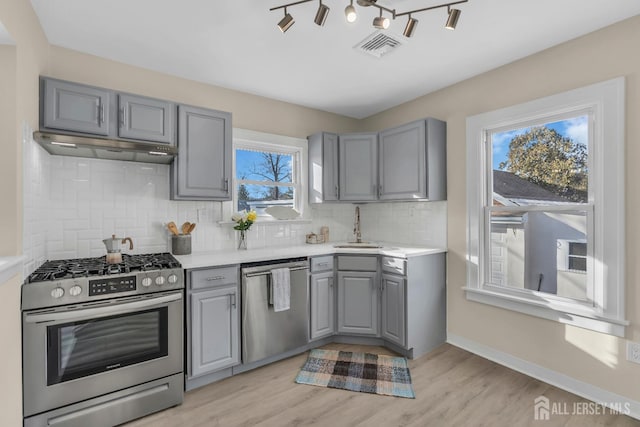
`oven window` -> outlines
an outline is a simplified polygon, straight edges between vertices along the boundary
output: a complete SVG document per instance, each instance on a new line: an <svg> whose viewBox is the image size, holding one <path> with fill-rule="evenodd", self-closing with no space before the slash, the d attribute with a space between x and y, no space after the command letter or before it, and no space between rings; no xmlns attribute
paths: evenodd
<svg viewBox="0 0 640 427"><path fill-rule="evenodd" d="M168 310L166 306L161 308L58 325L47 327L47 384L51 385L166 356L168 352L168 343L167 322Z"/></svg>

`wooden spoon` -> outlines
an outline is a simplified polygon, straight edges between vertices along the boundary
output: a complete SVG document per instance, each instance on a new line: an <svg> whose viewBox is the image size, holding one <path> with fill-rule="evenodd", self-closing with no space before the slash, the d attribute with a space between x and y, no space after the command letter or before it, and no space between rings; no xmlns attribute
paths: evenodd
<svg viewBox="0 0 640 427"><path fill-rule="evenodd" d="M191 225L188 221L184 223L181 228L182 232L183 235L189 234L189 229Z"/></svg>
<svg viewBox="0 0 640 427"><path fill-rule="evenodd" d="M186 234L191 234L191 233L194 229L196 225L195 223L190 223L190 225Z"/></svg>
<svg viewBox="0 0 640 427"><path fill-rule="evenodd" d="M179 235L179 232L174 222L172 221L167 224L168 229L172 232L171 233L177 236Z"/></svg>

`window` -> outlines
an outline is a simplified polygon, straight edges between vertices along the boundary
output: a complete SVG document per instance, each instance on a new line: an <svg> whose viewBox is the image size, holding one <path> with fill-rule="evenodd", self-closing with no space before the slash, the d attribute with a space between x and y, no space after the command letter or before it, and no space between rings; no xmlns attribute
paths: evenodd
<svg viewBox="0 0 640 427"><path fill-rule="evenodd" d="M235 178L234 209L238 211L245 210L255 210L259 217L271 218L264 210L270 206L288 206L301 212L302 198L300 180L300 164L301 148L286 142L292 138L281 137L274 135L262 134L246 131L242 132L234 130L236 134L247 134L251 137L234 139L234 162ZM264 142L264 140L277 141L280 137L284 143Z"/></svg>
<svg viewBox="0 0 640 427"><path fill-rule="evenodd" d="M508 108L467 118L468 269L466 290L468 299L622 336L627 323L624 319L624 160L623 156L624 80L620 78Z"/></svg>

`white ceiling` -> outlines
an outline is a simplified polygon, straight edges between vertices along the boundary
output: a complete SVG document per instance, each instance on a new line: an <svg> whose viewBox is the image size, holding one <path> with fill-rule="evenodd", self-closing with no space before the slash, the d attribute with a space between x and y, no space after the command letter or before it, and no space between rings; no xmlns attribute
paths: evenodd
<svg viewBox="0 0 640 427"><path fill-rule="evenodd" d="M392 22L390 29L406 41L404 45L380 59L352 50L354 46L374 31L370 23L378 13L376 8L356 6L359 20L352 24L346 24L343 11L349 0L323 0L331 9L324 27L316 26L313 21L319 3L312 2L290 7L288 11L297 22L283 35L276 25L283 15L283 10L272 11L268 9L288 2L275 0L182 0L30 0L51 44L182 77L357 118L365 117L571 39L640 13L640 0L473 0L457 6L462 12L456 31L445 30L446 8L415 14L420 22L413 37L405 40L401 34L407 17L401 17ZM378 4L401 12L445 3L437 0L379 0Z"/></svg>

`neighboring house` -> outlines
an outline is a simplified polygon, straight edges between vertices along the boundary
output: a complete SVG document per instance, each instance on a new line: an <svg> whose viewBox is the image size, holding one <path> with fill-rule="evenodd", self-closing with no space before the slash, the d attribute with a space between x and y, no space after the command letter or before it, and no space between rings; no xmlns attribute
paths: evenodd
<svg viewBox="0 0 640 427"><path fill-rule="evenodd" d="M573 204L569 200L512 173L498 170L493 170L493 204L504 206L523 206L523 212L494 215L491 220L492 237L491 242L492 282L498 285L535 290L566 297L585 300L588 294L586 275L587 264L586 241L586 216L578 212L569 212L560 214L541 211L530 211L526 208L537 205L548 205Z"/></svg>

